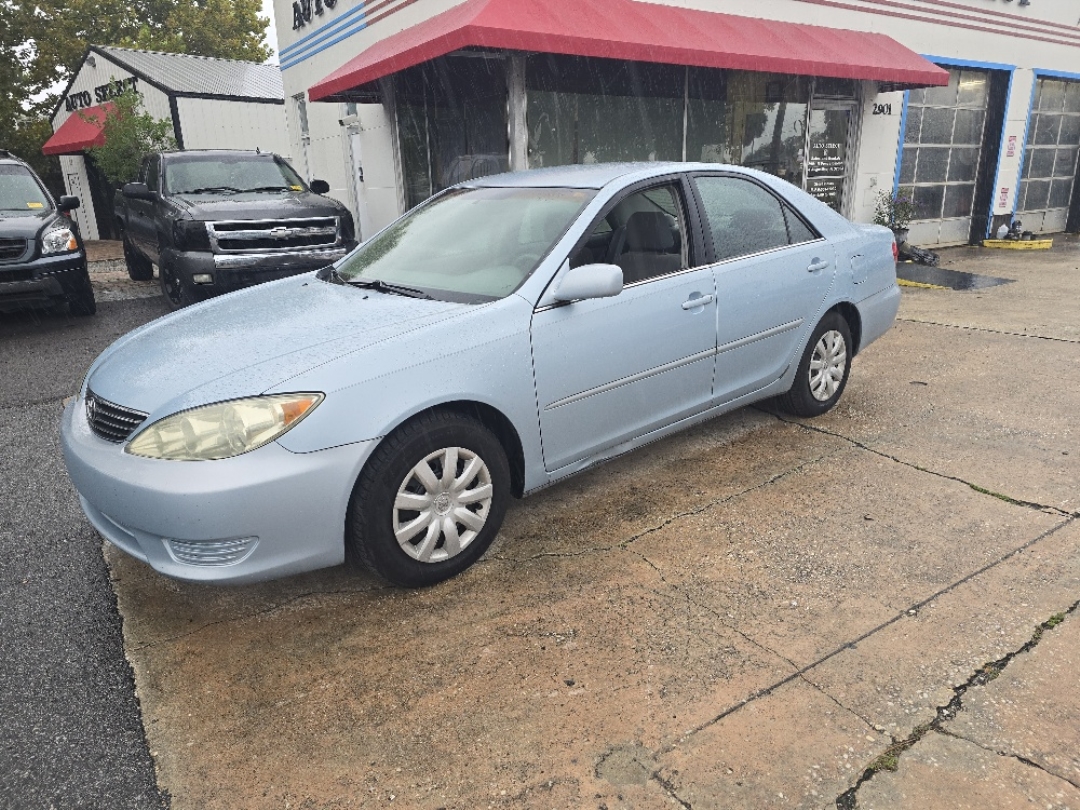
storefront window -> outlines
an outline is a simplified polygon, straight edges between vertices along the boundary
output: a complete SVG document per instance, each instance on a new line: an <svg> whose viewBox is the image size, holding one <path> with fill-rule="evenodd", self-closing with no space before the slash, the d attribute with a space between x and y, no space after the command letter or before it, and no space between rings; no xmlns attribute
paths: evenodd
<svg viewBox="0 0 1080 810"><path fill-rule="evenodd" d="M538 54L529 57L526 75L529 166L534 167L622 160L681 160L728 163L755 167L801 185L811 79L799 77ZM829 93L854 94L854 82L828 80Z"/></svg>
<svg viewBox="0 0 1080 810"><path fill-rule="evenodd" d="M505 65L497 55L477 54L445 57L398 74L395 86L395 97L407 207L412 208L434 193L462 181L508 170L509 153Z"/></svg>
<svg viewBox="0 0 1080 810"><path fill-rule="evenodd" d="M1029 135L1019 192L1017 217L1025 230L1044 232L1064 230L1072 197L1080 143L1080 82L1042 78L1038 80L1035 99L1029 123Z"/></svg>

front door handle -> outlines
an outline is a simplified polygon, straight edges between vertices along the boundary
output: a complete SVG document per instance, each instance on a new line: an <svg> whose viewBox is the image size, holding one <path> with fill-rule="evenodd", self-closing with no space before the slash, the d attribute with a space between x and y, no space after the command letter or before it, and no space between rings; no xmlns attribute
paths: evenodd
<svg viewBox="0 0 1080 810"><path fill-rule="evenodd" d="M821 260L815 258L807 268L808 272L817 272L825 269L829 266L829 262L826 260Z"/></svg>
<svg viewBox="0 0 1080 810"><path fill-rule="evenodd" d="M714 297L711 293L707 295L696 295L692 296L681 305L683 310L689 310L705 306L713 301Z"/></svg>

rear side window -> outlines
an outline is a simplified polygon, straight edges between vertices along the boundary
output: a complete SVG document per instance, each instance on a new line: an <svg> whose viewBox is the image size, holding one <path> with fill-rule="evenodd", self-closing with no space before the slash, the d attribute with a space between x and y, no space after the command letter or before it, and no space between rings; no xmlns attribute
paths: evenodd
<svg viewBox="0 0 1080 810"><path fill-rule="evenodd" d="M785 246L795 242L807 241L805 234L794 240L789 238L788 221L780 201L766 190L751 181L733 177L696 177L695 182L703 207L714 250L715 261L720 261L753 254ZM802 222L792 214L790 218L793 224Z"/></svg>

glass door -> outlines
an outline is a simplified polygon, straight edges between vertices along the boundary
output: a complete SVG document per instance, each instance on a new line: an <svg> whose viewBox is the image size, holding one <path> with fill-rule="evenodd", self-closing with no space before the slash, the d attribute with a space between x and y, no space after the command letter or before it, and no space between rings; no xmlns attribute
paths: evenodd
<svg viewBox="0 0 1080 810"><path fill-rule="evenodd" d="M855 101L831 101L814 99L809 113L806 140L806 156L803 183L803 189L838 212L843 213L845 201L845 191L852 125L855 108Z"/></svg>

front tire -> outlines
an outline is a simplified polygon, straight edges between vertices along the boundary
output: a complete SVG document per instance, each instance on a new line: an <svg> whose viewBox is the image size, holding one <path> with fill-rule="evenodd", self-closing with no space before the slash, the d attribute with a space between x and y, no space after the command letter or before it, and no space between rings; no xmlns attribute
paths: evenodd
<svg viewBox="0 0 1080 810"><path fill-rule="evenodd" d="M87 268L83 267L79 270L70 272L62 284L69 311L72 316L78 317L93 316L96 312L96 301L94 292Z"/></svg>
<svg viewBox="0 0 1080 810"><path fill-rule="evenodd" d="M381 442L361 474L350 501L345 532L348 556L397 586L416 588L434 585L463 571L479 559L493 542L502 524L510 494L509 464L501 444L489 430L473 419L451 412L430 412L405 424Z"/></svg>
<svg viewBox="0 0 1080 810"><path fill-rule="evenodd" d="M187 283L179 272L163 259L159 265L159 279L161 290L167 306L172 312L192 304L195 300Z"/></svg>
<svg viewBox="0 0 1080 810"><path fill-rule="evenodd" d="M815 417L829 411L841 397L849 375L852 353L852 339L848 323L839 313L832 311L825 315L814 330L800 361L792 387L788 392L778 398L778 404L781 409L799 417Z"/></svg>

